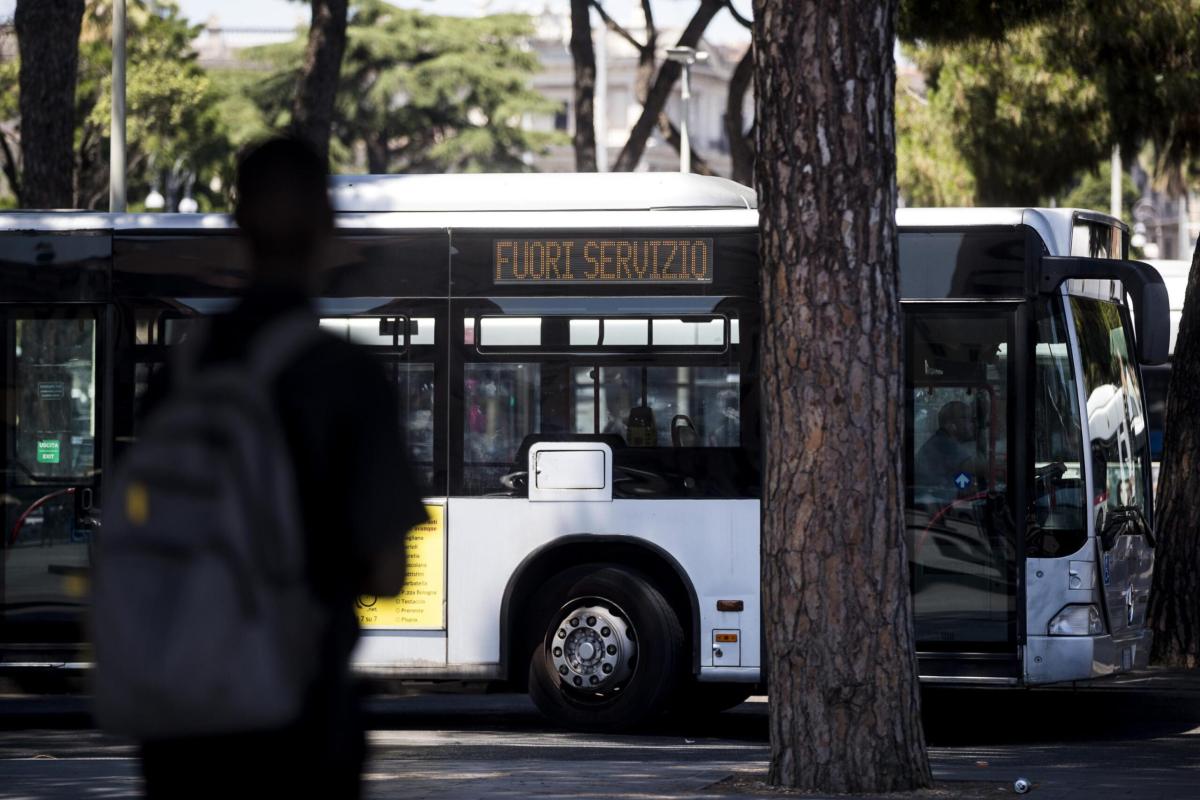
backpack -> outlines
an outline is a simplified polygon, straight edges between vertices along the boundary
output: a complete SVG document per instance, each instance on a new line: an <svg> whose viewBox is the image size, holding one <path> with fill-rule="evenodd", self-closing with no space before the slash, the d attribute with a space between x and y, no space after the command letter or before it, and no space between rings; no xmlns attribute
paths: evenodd
<svg viewBox="0 0 1200 800"><path fill-rule="evenodd" d="M295 313L268 324L251 342L246 359L196 367L207 329L183 344L167 396L145 421L140 437L123 455L110 482L96 546L92 628L95 652L94 711L102 728L145 740L281 728L299 717L318 668L319 651L330 615L311 589L306 570L306 544L291 458L271 390L273 379L318 340L318 321L309 313Z"/></svg>

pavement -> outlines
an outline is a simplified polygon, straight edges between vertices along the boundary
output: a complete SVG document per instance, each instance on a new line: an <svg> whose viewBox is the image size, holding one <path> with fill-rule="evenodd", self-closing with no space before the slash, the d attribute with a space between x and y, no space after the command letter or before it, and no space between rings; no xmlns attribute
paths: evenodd
<svg viewBox="0 0 1200 800"><path fill-rule="evenodd" d="M776 795L753 786L765 774L769 758L766 699L760 697L704 722L665 722L635 735L583 734L552 728L524 696L508 694L428 694L376 697L369 703L371 758L365 773L365 796L371 800L426 798L578 798L746 800ZM971 798L1012 796L1016 778L1029 779L1033 799L1136 798L1140 800L1200 800L1200 674L1157 671L1082 687L1027 690L927 690L924 699L926 733L938 791L928 797ZM139 782L132 746L91 728L86 698L72 695L11 695L0 696L0 798L137 797Z"/></svg>

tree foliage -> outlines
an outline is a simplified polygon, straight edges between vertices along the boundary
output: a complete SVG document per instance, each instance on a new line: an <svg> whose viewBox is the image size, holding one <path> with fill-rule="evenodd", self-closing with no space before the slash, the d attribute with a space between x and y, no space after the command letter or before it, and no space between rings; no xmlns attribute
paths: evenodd
<svg viewBox="0 0 1200 800"><path fill-rule="evenodd" d="M1022 205L1069 190L1081 172L1091 168L1111 151L1109 116L1099 88L1070 64L1058 64L1051 57L1053 32L1039 25L1015 30L999 41L979 40L948 47L928 48L916 51L917 63L926 74L929 86L927 118L944 144L952 143L951 151L934 153L935 158L957 153L973 178L975 202L982 205Z"/></svg>
<svg viewBox="0 0 1200 800"><path fill-rule="evenodd" d="M371 172L462 172L526 170L528 153L541 151L553 141L555 135L525 131L521 126L522 115L551 111L554 107L528 85L538 65L536 57L524 44L533 33L528 16L505 14L476 18L442 17L394 7L380 0L355 0L351 9L339 91L334 111L331 158L342 171L367 169ZM298 41L261 47L248 55L275 66L274 74L247 89L270 129L288 125L291 94L300 62L302 43Z"/></svg>
<svg viewBox="0 0 1200 800"><path fill-rule="evenodd" d="M226 123L221 114L221 96L197 61L189 44L198 31L181 16L177 4L163 0L129 0L127 10L127 190L131 198L144 198L153 187L177 201L190 186L201 208L222 207L226 199L220 186L229 186L233 168L233 146ZM107 208L109 177L108 160L111 102L111 0L88 0L80 36L74 136L74 207L95 209ZM16 63L0 66L0 119L17 119L15 81ZM17 176L21 164L7 157L8 141L0 153L5 156L4 170ZM4 127L5 140L15 140L15 126Z"/></svg>
<svg viewBox="0 0 1200 800"><path fill-rule="evenodd" d="M911 80L901 76L897 83L895 115L896 135L897 181L900 197L907 206L968 206L973 204L975 195L974 176L957 148L953 129L942 120L945 113L939 106L932 106L933 99L923 96L918 88L911 86Z"/></svg>
<svg viewBox="0 0 1200 800"><path fill-rule="evenodd" d="M1033 0L948 2L944 0L907 0L902 4L900 31L913 58L929 77L927 121L933 129L945 129L975 182L975 201L984 204L1038 202L1071 191L1118 143L1126 154L1138 153L1143 144L1152 144L1154 172L1178 185L1182 169L1200 153L1200 25L1200 0L1138 2L1134 0ZM918 136L900 144L901 165L917 151L920 158L935 157L931 133L924 142ZM898 108L899 126L905 126L904 108Z"/></svg>

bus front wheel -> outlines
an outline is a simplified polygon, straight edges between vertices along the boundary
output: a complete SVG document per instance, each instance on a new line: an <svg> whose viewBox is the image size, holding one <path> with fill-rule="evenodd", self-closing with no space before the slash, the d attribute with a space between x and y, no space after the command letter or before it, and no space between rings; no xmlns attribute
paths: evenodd
<svg viewBox="0 0 1200 800"><path fill-rule="evenodd" d="M618 567L602 566L590 571L563 573L545 584L536 601L531 633L533 642L529 671L529 692L537 707L552 720L568 727L587 730L623 730L635 727L660 714L670 703L679 686L685 664L683 631L677 616L662 594L641 574Z"/></svg>

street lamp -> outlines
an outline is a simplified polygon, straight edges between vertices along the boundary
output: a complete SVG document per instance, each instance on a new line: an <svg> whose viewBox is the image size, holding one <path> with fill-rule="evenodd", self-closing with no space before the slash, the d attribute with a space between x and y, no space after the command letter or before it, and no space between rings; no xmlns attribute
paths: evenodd
<svg viewBox="0 0 1200 800"><path fill-rule="evenodd" d="M688 174L691 170L691 157L688 124L690 93L690 69L693 64L707 59L708 54L691 47L680 46L666 48L666 59L682 64L681 98L682 102L680 128L680 171Z"/></svg>

